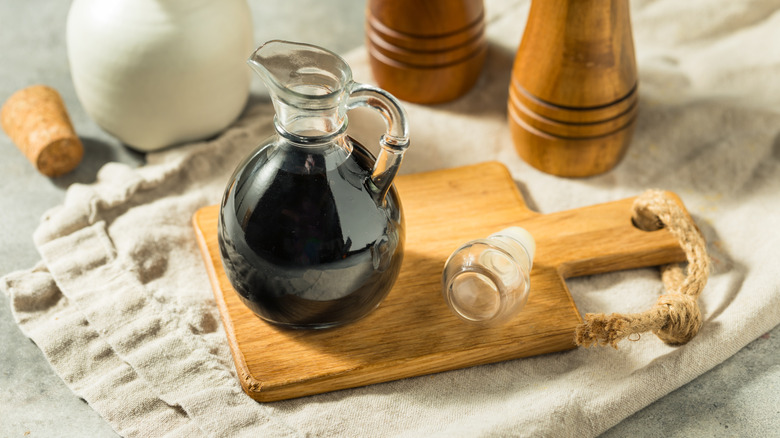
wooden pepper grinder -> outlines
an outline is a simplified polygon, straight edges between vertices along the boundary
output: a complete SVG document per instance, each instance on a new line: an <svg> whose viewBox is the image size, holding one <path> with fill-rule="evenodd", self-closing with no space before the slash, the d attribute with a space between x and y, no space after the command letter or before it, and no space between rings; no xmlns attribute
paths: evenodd
<svg viewBox="0 0 780 438"><path fill-rule="evenodd" d="M399 98L411 102L429 104L450 101L466 93L474 84L478 78L484 62L487 47L484 35L485 25L483 0L369 0L366 13L366 36L371 68L378 85Z"/></svg>
<svg viewBox="0 0 780 438"><path fill-rule="evenodd" d="M522 158L537 169L556 175L570 177L584 177L607 172L620 161L632 136L638 109L637 76L628 0L533 0L526 28L514 62L508 107L508 117L515 147Z"/></svg>

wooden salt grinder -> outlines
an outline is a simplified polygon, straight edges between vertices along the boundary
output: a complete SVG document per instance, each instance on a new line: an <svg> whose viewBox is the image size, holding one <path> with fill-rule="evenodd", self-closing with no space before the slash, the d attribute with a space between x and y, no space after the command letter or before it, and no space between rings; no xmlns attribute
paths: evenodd
<svg viewBox="0 0 780 438"><path fill-rule="evenodd" d="M461 96L471 89L479 77L484 61L487 47L484 35L485 25L483 0L369 0L366 12L366 43L372 70L378 85L402 100L417 103L431 104L449 101Z"/></svg>
<svg viewBox="0 0 780 438"><path fill-rule="evenodd" d="M583 177L595 175L608 171L620 161L631 139L638 110L637 75L628 0L533 0L524 34L514 62L509 93L508 112L509 123L514 143L519 155L532 166L551 174L569 177Z"/></svg>

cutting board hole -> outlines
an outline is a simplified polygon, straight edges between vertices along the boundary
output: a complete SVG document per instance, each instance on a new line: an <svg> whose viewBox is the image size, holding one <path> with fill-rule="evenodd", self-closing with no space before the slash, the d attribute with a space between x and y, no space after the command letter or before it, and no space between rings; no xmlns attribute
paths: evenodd
<svg viewBox="0 0 780 438"><path fill-rule="evenodd" d="M638 214L631 217L631 221L632 225L636 228L642 231L650 232L659 230L665 227L663 224L657 217L653 215L650 216Z"/></svg>

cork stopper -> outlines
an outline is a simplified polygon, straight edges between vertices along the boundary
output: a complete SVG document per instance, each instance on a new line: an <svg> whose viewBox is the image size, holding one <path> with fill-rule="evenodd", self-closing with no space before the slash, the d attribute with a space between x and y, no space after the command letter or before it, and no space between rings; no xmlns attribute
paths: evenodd
<svg viewBox="0 0 780 438"><path fill-rule="evenodd" d="M84 152L82 143L75 133L63 101L58 92L50 87L42 85L34 85L18 91L7 100L0 111L0 125L14 143L33 164L40 173L50 177L61 176L75 169L82 159Z"/></svg>

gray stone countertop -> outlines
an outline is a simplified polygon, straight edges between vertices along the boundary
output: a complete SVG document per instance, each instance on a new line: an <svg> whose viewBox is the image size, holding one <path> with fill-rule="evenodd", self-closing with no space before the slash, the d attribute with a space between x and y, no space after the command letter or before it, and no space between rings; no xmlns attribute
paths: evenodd
<svg viewBox="0 0 780 438"><path fill-rule="evenodd" d="M0 275L33 266L39 259L31 235L44 211L63 202L65 190L73 182L88 183L94 181L98 169L110 160L135 165L143 164L144 156L127 148L99 128L84 112L77 100L70 77L64 42L65 22L70 2L52 2L40 0L0 1L0 102L4 102L15 90L38 83L50 85L62 93L77 131L84 141L86 157L75 172L52 180L37 173L5 135L0 137ZM729 360L628 418L603 435L609 437L638 436L678 437L697 436L780 436L780 364L778 359L780 328L776 328L744 348ZM0 437L106 437L117 435L86 403L71 392L53 371L38 348L22 334L13 319L7 297L0 295ZM314 0L289 0L282 2L251 0L256 42L277 38L311 42L343 54L363 43L363 1L333 0L325 2Z"/></svg>

